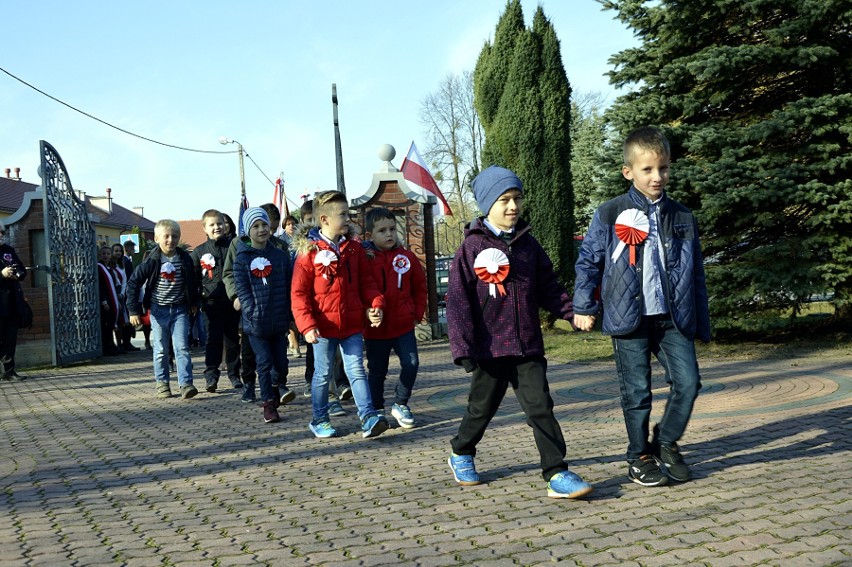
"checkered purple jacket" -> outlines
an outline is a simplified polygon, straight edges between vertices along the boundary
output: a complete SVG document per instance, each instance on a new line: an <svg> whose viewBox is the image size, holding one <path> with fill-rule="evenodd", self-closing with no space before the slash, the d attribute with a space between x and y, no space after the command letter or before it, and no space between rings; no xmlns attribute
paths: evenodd
<svg viewBox="0 0 852 567"><path fill-rule="evenodd" d="M565 287L558 281L551 261L539 243L530 232L530 226L522 220L518 222L514 238L508 244L489 230L480 218L471 222L465 230L465 237L452 262L449 278L447 301L447 322L452 355L455 363L460 365L463 358L481 360L510 356L539 356L545 354L538 309L543 308L564 319L571 320L573 316L573 304ZM507 295L492 297L489 293L489 284L481 280L474 272L474 262L478 254L487 248L499 248L509 257L510 272L503 282Z"/></svg>

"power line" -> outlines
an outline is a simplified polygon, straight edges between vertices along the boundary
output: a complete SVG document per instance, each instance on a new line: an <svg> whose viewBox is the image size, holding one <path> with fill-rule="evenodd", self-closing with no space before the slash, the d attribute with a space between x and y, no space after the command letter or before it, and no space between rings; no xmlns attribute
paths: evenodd
<svg viewBox="0 0 852 567"><path fill-rule="evenodd" d="M96 121L109 127L134 137L163 146L175 149L197 153L218 154L232 154L237 152L234 150L221 150L217 151L196 149L165 143L140 135L114 125L73 106L45 92L11 73L0 66L0 71L14 79L48 98L65 106L70 109Z"/></svg>

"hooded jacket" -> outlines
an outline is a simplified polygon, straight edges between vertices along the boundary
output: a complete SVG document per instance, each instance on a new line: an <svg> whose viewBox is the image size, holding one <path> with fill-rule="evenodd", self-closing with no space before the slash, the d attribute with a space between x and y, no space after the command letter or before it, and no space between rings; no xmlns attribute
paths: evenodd
<svg viewBox="0 0 852 567"><path fill-rule="evenodd" d="M384 299L373 279L364 248L358 240L351 226L347 235L339 244L339 254L320 236L318 227L314 225L298 227L292 245L297 254L295 261L291 295L293 315L298 329L303 334L317 328L321 337L342 339L364 331L367 322L366 311L370 307L384 309Z"/></svg>
<svg viewBox="0 0 852 567"><path fill-rule="evenodd" d="M450 346L455 364L462 364L462 359L484 360L508 356L543 356L544 348L539 312L540 307L568 321L573 317L572 306L568 292L558 280L551 261L539 243L531 234L531 228L523 219L517 223L513 237L508 244L489 229L481 217L471 222L465 229L465 237L451 264L447 297L447 317ZM477 256L484 251L495 247L509 258L509 271L502 283L505 295L494 289L477 275L473 267Z"/></svg>
<svg viewBox="0 0 852 567"><path fill-rule="evenodd" d="M640 326L643 310L642 273L644 246L636 246L636 265L630 266L627 253L622 253L614 263L611 258L619 240L615 233L615 220L623 210L638 209L649 214L648 200L632 185L628 192L601 205L595 213L587 235L584 240L575 267L576 274L574 297L574 307L577 314L592 315L603 309L602 333L609 335L624 335L635 331ZM665 272L661 276L669 310L675 327L690 340L697 338L705 342L710 341L710 329L708 301L702 255L696 219L690 210L664 195L658 206L658 230L664 253ZM601 284L601 301L595 300L594 289Z"/></svg>
<svg viewBox="0 0 852 567"><path fill-rule="evenodd" d="M203 308L206 310L210 308L219 308L232 305L227 296L223 278L225 261L232 238L228 236L222 236L215 240L208 238L206 242L195 248L191 254L197 283L199 282ZM201 261L206 258L205 263L210 264L208 260L212 259L213 269L209 270L201 266Z"/></svg>
<svg viewBox="0 0 852 567"><path fill-rule="evenodd" d="M265 248L257 249L240 241L237 245L237 253L233 263L233 277L241 307L240 311L241 315L243 332L250 335L267 338L288 332L291 317L290 308L290 284L292 275L289 257L287 253L268 242ZM269 274L264 276L252 271L252 261L265 257L269 264Z"/></svg>
<svg viewBox="0 0 852 567"><path fill-rule="evenodd" d="M248 246L252 246L249 236L244 236L237 238L233 238L230 243L224 263L223 278L226 293L228 298L231 303L237 298L237 291L233 276L233 263L237 253L237 247L240 242ZM269 237L268 243L277 248L289 253L289 243L273 235Z"/></svg>
<svg viewBox="0 0 852 567"><path fill-rule="evenodd" d="M425 272L418 258L411 252L399 246L386 251L379 250L371 241L365 241L364 245L372 275L385 301L385 311L383 320L380 326L376 328L367 325L364 332L364 339L395 339L411 331L422 319L425 313L428 293ZM395 268L395 263L400 255L408 260L400 262L398 268L405 273L398 273Z"/></svg>

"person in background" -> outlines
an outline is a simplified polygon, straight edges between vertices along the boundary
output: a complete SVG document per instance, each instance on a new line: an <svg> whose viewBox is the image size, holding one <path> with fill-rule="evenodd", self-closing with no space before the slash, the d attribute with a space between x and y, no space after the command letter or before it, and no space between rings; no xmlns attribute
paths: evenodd
<svg viewBox="0 0 852 567"><path fill-rule="evenodd" d="M98 273L102 342L102 351L105 356L114 356L124 352L117 347L114 340L119 327L119 315L120 303L114 275L110 265L112 257L112 252L110 247L104 245L98 248Z"/></svg>
<svg viewBox="0 0 852 567"><path fill-rule="evenodd" d="M19 301L24 301L20 283L26 276L26 269L14 250L6 241L7 229L4 223L0 222L0 380L25 380L15 371L15 357L19 324L21 315Z"/></svg>

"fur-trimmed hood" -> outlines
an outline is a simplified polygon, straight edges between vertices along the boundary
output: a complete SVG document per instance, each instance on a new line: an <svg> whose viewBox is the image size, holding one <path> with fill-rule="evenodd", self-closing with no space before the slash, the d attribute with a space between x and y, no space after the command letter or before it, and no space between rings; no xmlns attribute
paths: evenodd
<svg viewBox="0 0 852 567"><path fill-rule="evenodd" d="M291 240L291 249L295 251L297 255L303 255L318 249L317 241L321 239L319 232L319 225L312 223L308 224L299 224L295 230ZM360 237L355 224L350 223L346 235L346 239L360 243Z"/></svg>

